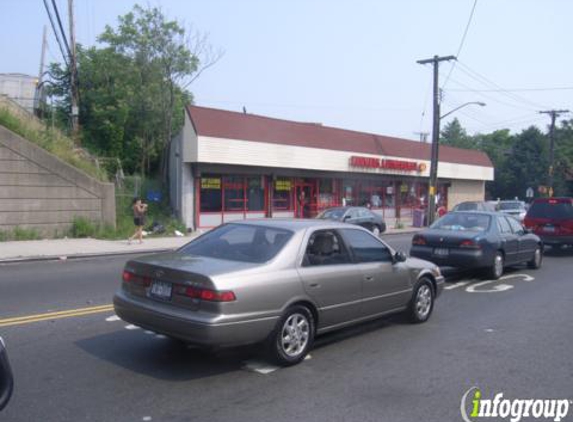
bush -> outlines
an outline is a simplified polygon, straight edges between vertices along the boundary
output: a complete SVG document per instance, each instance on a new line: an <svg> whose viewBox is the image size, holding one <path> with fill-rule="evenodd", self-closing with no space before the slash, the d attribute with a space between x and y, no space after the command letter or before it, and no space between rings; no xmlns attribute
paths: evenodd
<svg viewBox="0 0 573 422"><path fill-rule="evenodd" d="M18 227L13 228L15 229L11 230L0 231L0 241L10 241L33 240L37 240L41 238L40 234L37 230L33 229Z"/></svg>
<svg viewBox="0 0 573 422"><path fill-rule="evenodd" d="M94 237L98 231L95 223L84 217L74 217L71 228L70 229L70 233L71 237L79 238Z"/></svg>

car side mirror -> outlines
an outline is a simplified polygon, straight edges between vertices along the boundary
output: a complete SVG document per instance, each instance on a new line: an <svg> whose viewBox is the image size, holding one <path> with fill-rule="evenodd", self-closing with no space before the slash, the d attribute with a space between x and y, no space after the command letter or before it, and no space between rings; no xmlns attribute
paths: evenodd
<svg viewBox="0 0 573 422"><path fill-rule="evenodd" d="M0 336L0 411L6 406L11 397L13 389L13 376L8 357L5 345L3 340Z"/></svg>
<svg viewBox="0 0 573 422"><path fill-rule="evenodd" d="M346 221L350 219L352 217L349 215L347 215L343 217L343 221Z"/></svg>
<svg viewBox="0 0 573 422"><path fill-rule="evenodd" d="M394 255L394 260L397 264L399 262L404 262L407 260L407 256L404 252L400 251L397 251Z"/></svg>

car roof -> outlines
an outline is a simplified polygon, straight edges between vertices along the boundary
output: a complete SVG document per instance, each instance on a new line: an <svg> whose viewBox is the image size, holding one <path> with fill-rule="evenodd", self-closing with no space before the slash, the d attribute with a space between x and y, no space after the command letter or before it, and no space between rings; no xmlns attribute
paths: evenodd
<svg viewBox="0 0 573 422"><path fill-rule="evenodd" d="M239 220L227 223L230 224L237 224L286 229L293 231L298 231L310 228L357 228L357 226L337 222L328 220L316 219L305 219L283 218L263 218L257 219Z"/></svg>

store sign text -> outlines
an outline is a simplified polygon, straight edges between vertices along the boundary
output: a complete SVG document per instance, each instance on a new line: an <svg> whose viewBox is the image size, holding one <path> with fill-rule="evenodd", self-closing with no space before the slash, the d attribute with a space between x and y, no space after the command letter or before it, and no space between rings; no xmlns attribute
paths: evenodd
<svg viewBox="0 0 573 422"><path fill-rule="evenodd" d="M425 169L421 168L424 163L419 164L415 162L389 159L382 159L370 157L354 156L350 156L350 167L370 168L374 169L377 168L390 170L409 171L422 171Z"/></svg>

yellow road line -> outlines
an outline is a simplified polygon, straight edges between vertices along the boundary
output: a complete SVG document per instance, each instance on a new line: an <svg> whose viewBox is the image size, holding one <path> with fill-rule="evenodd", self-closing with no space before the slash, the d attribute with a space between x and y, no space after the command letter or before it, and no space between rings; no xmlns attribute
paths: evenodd
<svg viewBox="0 0 573 422"><path fill-rule="evenodd" d="M19 325L49 320L80 316L113 311L113 305L102 305L91 307L83 308L47 313L30 315L26 316L2 319L0 319L0 327Z"/></svg>

